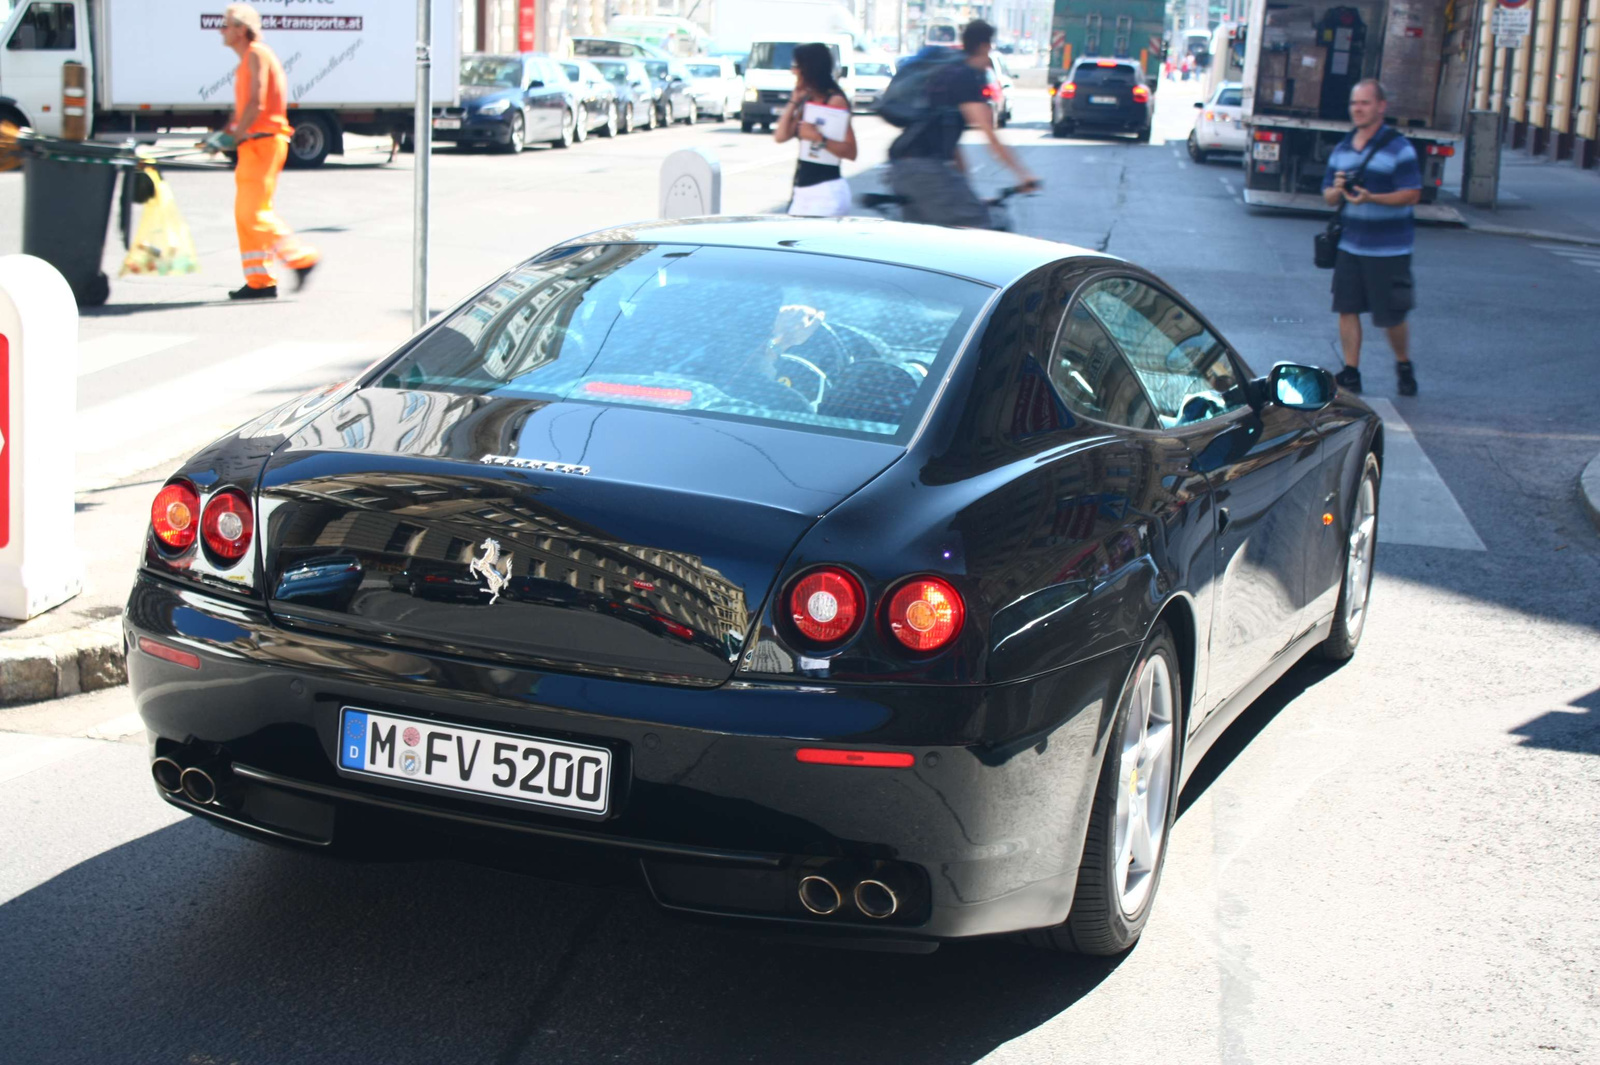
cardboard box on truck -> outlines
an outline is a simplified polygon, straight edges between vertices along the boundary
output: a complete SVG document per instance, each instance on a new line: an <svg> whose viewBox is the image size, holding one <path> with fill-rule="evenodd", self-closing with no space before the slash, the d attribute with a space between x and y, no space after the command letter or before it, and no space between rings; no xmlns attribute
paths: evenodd
<svg viewBox="0 0 1600 1065"><path fill-rule="evenodd" d="M1298 110L1319 111L1327 62L1327 51L1320 44L1313 42L1309 44L1298 44L1292 47L1289 53L1289 70L1292 83L1292 95L1291 106Z"/></svg>
<svg viewBox="0 0 1600 1065"><path fill-rule="evenodd" d="M1431 123L1441 67L1444 31L1444 6L1442 0L1392 0L1382 41L1379 77L1388 93L1388 117L1394 121Z"/></svg>

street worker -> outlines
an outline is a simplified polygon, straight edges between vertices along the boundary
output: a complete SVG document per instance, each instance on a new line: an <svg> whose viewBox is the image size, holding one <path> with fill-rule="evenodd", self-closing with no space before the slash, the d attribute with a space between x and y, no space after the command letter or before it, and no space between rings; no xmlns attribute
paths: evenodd
<svg viewBox="0 0 1600 1065"><path fill-rule="evenodd" d="M206 139L206 145L216 151L237 150L235 218L246 285L229 293L231 299L271 299L277 296L276 279L272 271L272 258L275 254L294 272L296 290L302 286L320 259L316 249L301 243L275 213L272 201L278 177L285 163L292 128L286 116L286 74L277 57L261 39L262 23L259 13L246 3L231 3L225 8L221 32L224 44L239 54L241 61L234 77L235 107L226 128Z"/></svg>
<svg viewBox="0 0 1600 1065"><path fill-rule="evenodd" d="M890 185L896 195L905 198L904 221L987 228L992 224L989 207L978 199L967 179L958 141L967 127L982 131L993 154L1017 175L1021 192L1037 188L1039 183L995 132L993 111L984 94L995 27L976 18L962 29L963 61L948 62L930 76L928 117L909 126L890 146ZM933 62L920 53L913 62Z"/></svg>
<svg viewBox="0 0 1600 1065"><path fill-rule="evenodd" d="M1351 91L1348 107L1355 129L1332 151L1323 183L1324 202L1336 207L1343 201L1342 228L1332 280L1332 310L1339 315L1339 331L1345 365L1336 376L1339 385L1352 392L1361 392L1360 357L1362 338L1361 313L1370 313L1373 325L1385 330L1395 356L1399 395L1416 395L1417 386L1409 352L1408 312L1415 306L1411 261L1415 231L1413 206L1422 199L1419 160L1408 138L1384 124L1387 105L1384 89L1376 79L1358 81Z"/></svg>

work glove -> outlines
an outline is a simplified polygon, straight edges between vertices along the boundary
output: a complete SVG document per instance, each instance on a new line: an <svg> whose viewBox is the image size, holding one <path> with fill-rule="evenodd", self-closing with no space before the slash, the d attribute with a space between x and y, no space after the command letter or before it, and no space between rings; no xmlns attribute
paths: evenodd
<svg viewBox="0 0 1600 1065"><path fill-rule="evenodd" d="M202 147L209 151L218 153L232 151L237 148L237 141L231 134L225 131L216 131L207 137L202 143Z"/></svg>

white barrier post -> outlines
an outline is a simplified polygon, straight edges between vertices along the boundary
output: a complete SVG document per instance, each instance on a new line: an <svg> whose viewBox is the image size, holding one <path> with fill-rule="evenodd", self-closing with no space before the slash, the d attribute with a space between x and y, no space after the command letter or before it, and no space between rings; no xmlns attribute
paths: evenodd
<svg viewBox="0 0 1600 1065"><path fill-rule="evenodd" d="M716 156L705 149L691 148L673 152L663 160L660 178L660 215L664 219L721 214L721 168Z"/></svg>
<svg viewBox="0 0 1600 1065"><path fill-rule="evenodd" d="M81 590L81 566L74 540L74 499L78 309L69 285L54 267L31 255L0 256L0 617L24 621L69 599Z"/></svg>

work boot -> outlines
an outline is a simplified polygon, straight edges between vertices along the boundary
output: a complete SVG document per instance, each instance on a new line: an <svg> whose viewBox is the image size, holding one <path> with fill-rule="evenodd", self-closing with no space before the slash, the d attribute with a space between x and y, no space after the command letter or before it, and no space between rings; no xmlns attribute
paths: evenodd
<svg viewBox="0 0 1600 1065"><path fill-rule="evenodd" d="M294 290L297 292L303 288L312 272L319 263L314 262L308 266L293 268L295 276Z"/></svg>
<svg viewBox="0 0 1600 1065"><path fill-rule="evenodd" d="M237 300L275 299L278 293L276 285L261 287L252 287L247 285L228 293L230 300Z"/></svg>
<svg viewBox="0 0 1600 1065"><path fill-rule="evenodd" d="M1413 364L1408 360L1396 362L1396 370L1398 381L1398 393L1403 396L1413 396L1417 394L1417 385L1415 377Z"/></svg>
<svg viewBox="0 0 1600 1065"><path fill-rule="evenodd" d="M1362 391L1360 371L1355 367L1347 365L1335 375L1335 381L1342 388L1351 393L1358 394Z"/></svg>

